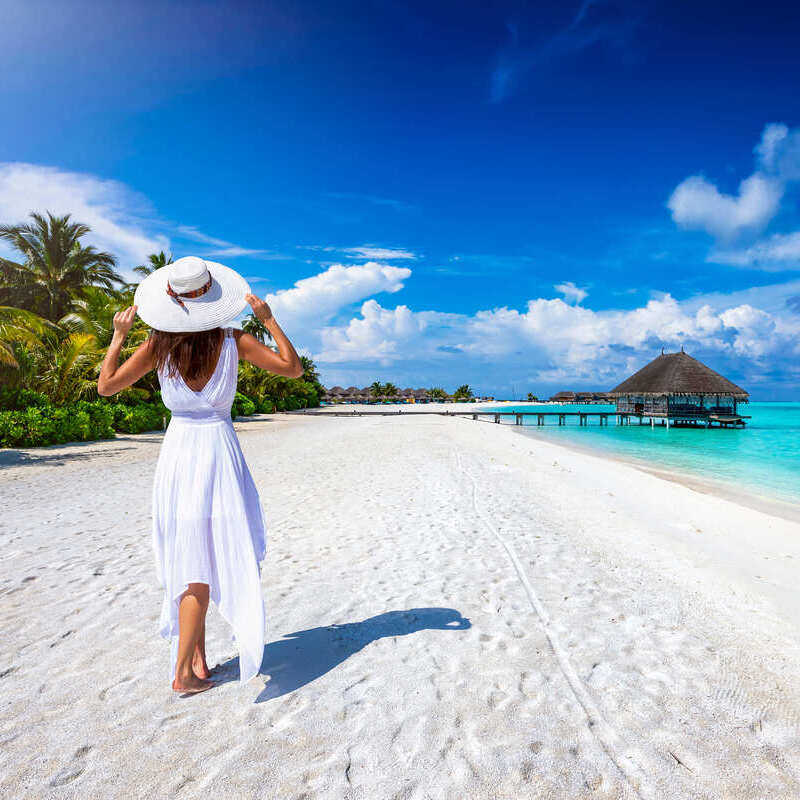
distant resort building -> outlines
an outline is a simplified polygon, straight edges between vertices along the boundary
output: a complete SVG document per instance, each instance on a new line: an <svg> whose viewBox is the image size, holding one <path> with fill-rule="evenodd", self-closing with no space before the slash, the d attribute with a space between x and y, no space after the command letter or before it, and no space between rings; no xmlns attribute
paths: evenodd
<svg viewBox="0 0 800 800"><path fill-rule="evenodd" d="M321 399L325 402L334 403L366 404L380 402L403 403L426 403L432 400L428 389L398 389L394 395L377 398L373 395L370 387L359 388L352 386L345 389L339 386L335 386L325 390Z"/></svg>
<svg viewBox="0 0 800 800"><path fill-rule="evenodd" d="M748 401L749 393L682 350L675 353L663 353L607 394L615 401L617 414L644 417L663 420L663 424L674 424L686 426L744 426L745 418L738 414L737 403Z"/></svg>
<svg viewBox="0 0 800 800"><path fill-rule="evenodd" d="M608 394L604 392L588 392L560 391L550 397L548 402L561 403L576 403L580 404L589 403L605 403L609 402Z"/></svg>
<svg viewBox="0 0 800 800"><path fill-rule="evenodd" d="M352 386L345 389L339 386L334 386L327 389L323 388L323 392L320 399L325 403L336 404L342 403L351 404L406 403L457 402L451 394L439 399L439 395L433 396L430 390L422 388L414 389L410 388L398 389L392 395L375 397L370 386L361 388ZM491 396L475 397L474 400L492 401L496 398Z"/></svg>

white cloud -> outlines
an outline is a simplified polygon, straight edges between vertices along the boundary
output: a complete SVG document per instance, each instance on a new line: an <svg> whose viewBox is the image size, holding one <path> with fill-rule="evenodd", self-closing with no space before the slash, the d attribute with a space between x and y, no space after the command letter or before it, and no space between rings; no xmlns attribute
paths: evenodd
<svg viewBox="0 0 800 800"><path fill-rule="evenodd" d="M784 123L772 123L765 126L761 140L755 149L761 168L766 172L777 175L784 182L800 180L800 129L790 129Z"/></svg>
<svg viewBox="0 0 800 800"><path fill-rule="evenodd" d="M783 123L770 123L765 126L760 141L755 147L757 170L740 184L738 196L722 194L715 185L701 176L691 176L677 186L668 201L673 219L681 227L706 231L717 239L717 244L707 256L708 262L773 271L800 269L800 232L778 233L762 240L754 240L778 213L787 186L800 179L800 129L791 129Z"/></svg>
<svg viewBox="0 0 800 800"><path fill-rule="evenodd" d="M779 271L793 269L800 269L800 231L788 234L775 234L748 247L739 249L713 249L707 258L708 262L728 264L743 267L753 267L769 271Z"/></svg>
<svg viewBox="0 0 800 800"><path fill-rule="evenodd" d="M775 319L765 312L748 305L743 305L725 310L718 317L724 326L734 332L732 344L734 350L737 354L748 357L763 357L773 350L774 343L773 338L776 333L778 326Z"/></svg>
<svg viewBox="0 0 800 800"><path fill-rule="evenodd" d="M85 241L118 256L121 267L142 263L150 253L169 249L169 239L164 235L151 233L153 214L146 200L119 182L45 166L17 162L0 164L0 219L9 224L26 221L30 211L51 212L58 215L71 214L73 220L84 223L92 229Z"/></svg>
<svg viewBox="0 0 800 800"><path fill-rule="evenodd" d="M211 246L213 248L200 254L205 257L226 257L230 258L244 256L266 260L282 260L286 256L263 249L257 249L247 248L206 234L191 226L179 226L176 231L185 238Z"/></svg>
<svg viewBox="0 0 800 800"><path fill-rule="evenodd" d="M599 388L606 388L656 355L663 346L672 351L684 346L692 354L709 359L719 369L750 370L753 375L764 365L800 354L800 314L768 312L745 303L726 303L723 295L702 303L682 303L667 294L635 309L596 311L558 299L537 298L529 301L524 311L502 307L465 315L413 310L404 305L386 309L373 299L363 302L359 314L343 324L317 329L318 343L309 348L325 372L327 364L340 365L376 362L392 369L398 380L411 371L417 375L424 364L433 381L443 382L449 374L474 381L478 375L493 388L508 380L508 372L524 369L528 382L590 381Z"/></svg>
<svg viewBox="0 0 800 800"><path fill-rule="evenodd" d="M575 304L579 304L588 296L588 292L584 288L578 287L573 282L569 281L563 283L557 284L553 287L556 291L563 295L566 300Z"/></svg>
<svg viewBox="0 0 800 800"><path fill-rule="evenodd" d="M384 248L366 245L358 247L345 248L341 251L355 257L372 259L377 260L413 260L417 258L416 254L406 249Z"/></svg>
<svg viewBox="0 0 800 800"><path fill-rule="evenodd" d="M84 238L86 242L117 256L121 274L130 280L133 266L145 262L149 254L163 250L168 253L172 249L170 239L163 231L170 230L182 244L200 243L209 247L196 254L211 258L232 258L244 256L266 260L278 260L286 257L266 250L247 248L206 234L192 226L181 225L173 226L159 218L146 199L120 182L46 166L15 162L0 164L0 220L8 224L27 221L30 211L49 212L59 215L70 213L72 220L87 224L92 231ZM14 258L14 252L4 246L9 258Z"/></svg>
<svg viewBox="0 0 800 800"><path fill-rule="evenodd" d="M412 358L419 358L421 351L428 349L428 345L435 345L435 338L425 341L428 330L446 325L446 319L457 316L432 311L414 312L404 305L391 309L384 308L373 298L363 303L360 309L360 317L353 318L344 326L323 328L321 332L321 350L317 357L321 363L353 362L366 361L387 364Z"/></svg>
<svg viewBox="0 0 800 800"><path fill-rule="evenodd" d="M325 252L336 253L346 257L352 258L384 261L401 260L414 260L418 258L417 254L407 249L401 248L389 248L370 245L362 245L355 247L347 247L343 248L328 246L316 246L301 248L302 249L317 250Z"/></svg>
<svg viewBox="0 0 800 800"><path fill-rule="evenodd" d="M720 239L729 240L744 232L758 232L766 226L778 210L783 193L783 188L780 182L761 173L755 173L740 183L738 196L720 193L716 186L701 176L691 176L677 186L667 202L674 221L683 228L703 230Z"/></svg>
<svg viewBox="0 0 800 800"><path fill-rule="evenodd" d="M403 281L411 275L411 269L369 262L362 265L331 265L324 271L313 276L297 281L292 288L275 292L266 298L278 319L287 319L287 324L300 331L311 322L321 323L330 319L343 308L380 292L394 293L403 288Z"/></svg>

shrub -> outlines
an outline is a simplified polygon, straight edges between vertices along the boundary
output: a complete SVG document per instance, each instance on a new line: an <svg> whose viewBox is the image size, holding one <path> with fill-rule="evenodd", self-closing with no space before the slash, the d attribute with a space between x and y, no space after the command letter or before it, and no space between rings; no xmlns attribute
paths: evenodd
<svg viewBox="0 0 800 800"><path fill-rule="evenodd" d="M165 409L156 405L148 404L140 404L132 406L119 404L109 406L113 414L113 426L116 431L132 434L161 429L164 423Z"/></svg>
<svg viewBox="0 0 800 800"><path fill-rule="evenodd" d="M39 446L69 442L112 438L114 434L112 411L106 405L82 401L66 406L58 408L48 405L40 407L32 406L22 411L0 411L0 447L24 447Z"/></svg>
<svg viewBox="0 0 800 800"><path fill-rule="evenodd" d="M256 408L259 413L265 413L269 414L274 413L275 409L275 405L271 398L266 397L262 397L256 400Z"/></svg>
<svg viewBox="0 0 800 800"><path fill-rule="evenodd" d="M42 393L20 388L7 388L5 387L0 390L0 409L23 411L30 407L35 407L40 408L49 405L49 399Z"/></svg>
<svg viewBox="0 0 800 800"><path fill-rule="evenodd" d="M240 392L236 392L235 398L231 410L231 417L234 418L240 416L250 416L256 412L256 403L250 398Z"/></svg>

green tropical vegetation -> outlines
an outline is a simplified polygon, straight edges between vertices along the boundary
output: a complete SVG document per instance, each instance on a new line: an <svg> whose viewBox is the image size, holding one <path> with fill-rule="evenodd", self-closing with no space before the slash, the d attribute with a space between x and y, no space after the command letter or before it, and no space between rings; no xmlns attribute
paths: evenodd
<svg viewBox="0 0 800 800"><path fill-rule="evenodd" d="M448 393L444 388L438 387L434 387L424 391L429 399L437 401L453 400L458 401L468 401L474 399L473 393L470 387L466 383L457 389L453 394ZM382 383L376 379L369 387L369 394L371 399L376 402L392 402L397 400L402 392L392 383Z"/></svg>
<svg viewBox="0 0 800 800"><path fill-rule="evenodd" d="M468 401L472 399L474 395L469 385L465 384L460 386L454 391L453 396L454 400L459 401Z"/></svg>
<svg viewBox="0 0 800 800"><path fill-rule="evenodd" d="M81 242L90 228L66 216L32 213L29 222L13 225L0 225L0 237L20 254L17 261L0 258L0 447L33 446L113 437L116 432L135 433L164 427L170 414L161 401L157 376L151 372L130 388L111 398L98 397L96 383L102 359L112 336L114 313L132 304L136 283L127 283L117 271L117 258ZM323 391L313 360L302 356L304 375L294 380L264 372L246 363L240 364L236 398L232 410L232 416L316 407ZM147 263L133 267L134 274L143 277L172 262L172 256L162 252L149 255ZM123 348L122 359L128 357L150 332L138 317ZM265 329L258 337L263 342L270 337ZM253 321L254 317L244 324L254 329Z"/></svg>
<svg viewBox="0 0 800 800"><path fill-rule="evenodd" d="M242 324L242 329L247 333L252 335L263 344L272 340L271 334L264 324L253 313L249 313L245 318Z"/></svg>

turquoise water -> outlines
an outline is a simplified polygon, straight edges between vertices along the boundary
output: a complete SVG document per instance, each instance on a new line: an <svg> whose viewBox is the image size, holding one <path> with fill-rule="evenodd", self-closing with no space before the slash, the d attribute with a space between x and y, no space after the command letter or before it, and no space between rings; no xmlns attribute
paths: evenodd
<svg viewBox="0 0 800 800"><path fill-rule="evenodd" d="M753 416L745 429L696 429L651 427L647 425L615 426L613 417L609 417L609 427L600 426L595 418L587 427L579 427L576 419L559 428L556 418L546 418L546 425L538 428L535 417L525 419L524 432L569 445L604 450L649 466L683 473L722 484L728 488L740 489L794 503L800 503L800 402L753 402L739 406L739 413ZM567 405L505 404L495 408L499 411L614 411L614 406L596 405Z"/></svg>

